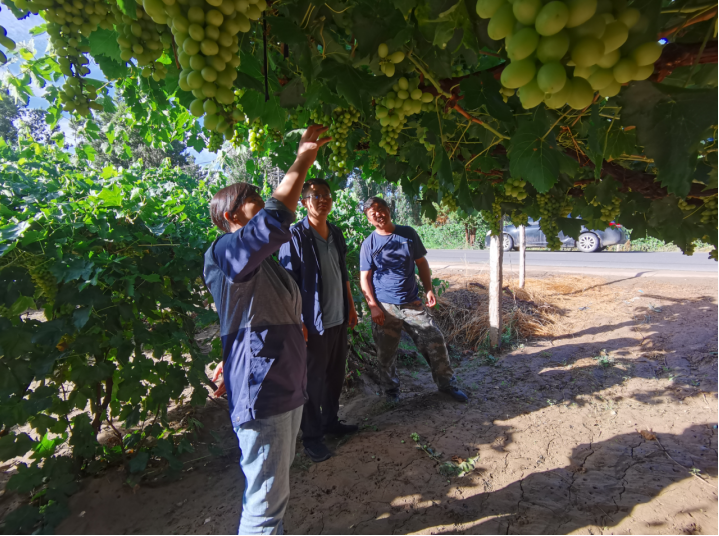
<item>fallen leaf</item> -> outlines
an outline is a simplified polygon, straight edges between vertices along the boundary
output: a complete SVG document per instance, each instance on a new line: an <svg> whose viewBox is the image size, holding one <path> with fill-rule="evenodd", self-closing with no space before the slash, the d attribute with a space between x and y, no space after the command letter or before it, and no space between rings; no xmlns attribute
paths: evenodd
<svg viewBox="0 0 719 536"><path fill-rule="evenodd" d="M653 432L644 430L639 431L639 432L642 437L647 440L656 440L656 436Z"/></svg>
<svg viewBox="0 0 719 536"><path fill-rule="evenodd" d="M211 520L211 518L209 517L205 519L204 524L206 524L210 522Z"/></svg>

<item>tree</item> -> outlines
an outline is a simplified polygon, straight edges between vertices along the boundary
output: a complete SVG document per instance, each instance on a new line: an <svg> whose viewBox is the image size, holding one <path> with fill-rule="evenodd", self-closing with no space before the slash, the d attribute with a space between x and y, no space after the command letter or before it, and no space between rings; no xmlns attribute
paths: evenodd
<svg viewBox="0 0 719 536"><path fill-rule="evenodd" d="M0 138L4 139L9 144L13 144L17 142L18 134L14 121L18 119L20 115L20 108L15 104L6 91L2 91L0 94Z"/></svg>
<svg viewBox="0 0 719 536"><path fill-rule="evenodd" d="M56 123L51 126L46 122L47 112L42 109L30 109L24 108L21 111L17 126L20 136L24 136L43 145L52 143L52 136L60 132L60 128Z"/></svg>

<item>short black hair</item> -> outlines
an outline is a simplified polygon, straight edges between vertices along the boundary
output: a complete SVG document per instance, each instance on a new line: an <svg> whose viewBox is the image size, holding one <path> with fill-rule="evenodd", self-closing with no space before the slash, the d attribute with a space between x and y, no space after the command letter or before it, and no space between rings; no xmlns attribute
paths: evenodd
<svg viewBox="0 0 719 536"><path fill-rule="evenodd" d="M329 183L325 180L320 178L312 179L306 181L303 185L301 193L301 197L304 198L306 193L309 191L312 186L317 186L321 185L327 187L331 194L331 187Z"/></svg>
<svg viewBox="0 0 719 536"><path fill-rule="evenodd" d="M380 197L372 196L365 201L363 207L363 212L367 212L375 203L379 204L389 209L389 205L387 203L384 199Z"/></svg>
<svg viewBox="0 0 719 536"><path fill-rule="evenodd" d="M253 195L259 195L259 189L254 185L244 182L238 182L219 190L213 197L210 203L210 215L213 223L221 230L225 232L230 232L229 224L224 215L225 212L232 214L242 206L247 198Z"/></svg>

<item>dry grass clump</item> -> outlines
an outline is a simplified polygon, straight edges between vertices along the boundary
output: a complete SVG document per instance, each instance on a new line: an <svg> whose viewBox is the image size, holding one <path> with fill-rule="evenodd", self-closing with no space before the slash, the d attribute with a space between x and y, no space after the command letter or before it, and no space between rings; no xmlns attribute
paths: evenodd
<svg viewBox="0 0 719 536"><path fill-rule="evenodd" d="M523 339L560 335L560 320L567 306L576 300L585 301L587 297L601 294L600 286L604 281L600 279L577 276L567 276L543 279L527 279L524 290L519 288L516 280L507 282L503 290L503 325L511 330L513 336ZM432 314L448 342L462 347L475 349L488 340L489 327L488 304L488 277L466 276L447 277L451 284L450 289L439 298L439 305Z"/></svg>

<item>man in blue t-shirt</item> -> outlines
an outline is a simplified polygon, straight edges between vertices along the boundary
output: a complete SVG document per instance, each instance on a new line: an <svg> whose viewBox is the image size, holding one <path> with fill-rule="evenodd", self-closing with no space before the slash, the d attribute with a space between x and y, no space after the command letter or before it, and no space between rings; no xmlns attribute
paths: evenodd
<svg viewBox="0 0 719 536"><path fill-rule="evenodd" d="M458 401L465 402L469 399L457 386L449 360L443 335L423 306L415 277L415 264L426 293L427 305L433 308L436 304L436 297L432 289L430 268L425 257L427 252L415 230L408 226L398 226L393 223L388 205L382 198L372 197L364 203L364 211L369 221L376 229L362 244L360 255L361 287L371 312L373 335L377 349L381 380L388 402L399 403L399 380L396 368L396 353L400 340L402 329L409 334L420 352L431 366L432 376L440 391L446 392Z"/></svg>

